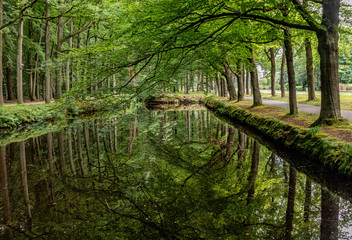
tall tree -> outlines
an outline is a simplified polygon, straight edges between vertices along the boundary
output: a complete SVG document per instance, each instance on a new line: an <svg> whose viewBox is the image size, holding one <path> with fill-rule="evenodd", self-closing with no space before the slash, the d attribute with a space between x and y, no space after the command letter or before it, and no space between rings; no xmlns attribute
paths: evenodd
<svg viewBox="0 0 352 240"><path fill-rule="evenodd" d="M24 17L20 18L18 25L18 32L17 51L17 101L19 104L23 104L24 103L23 98L23 62L22 58L23 54L23 33Z"/></svg>
<svg viewBox="0 0 352 240"><path fill-rule="evenodd" d="M3 92L3 38L2 31L0 31L0 105L1 107L4 103ZM3 0L0 0L0 27L3 23Z"/></svg>
<svg viewBox="0 0 352 240"><path fill-rule="evenodd" d="M258 106L262 105L262 100L260 91L259 84L257 69L254 52L253 48L251 48L249 49L250 53L250 56L249 61L251 64L250 71L251 87L253 94L253 106Z"/></svg>
<svg viewBox="0 0 352 240"><path fill-rule="evenodd" d="M44 98L46 103L50 103L51 101L51 80L49 63L50 61L50 18L49 20L50 14L50 4L49 0L46 0L46 12L45 17L47 18L46 21L45 41L45 94Z"/></svg>
<svg viewBox="0 0 352 240"><path fill-rule="evenodd" d="M306 64L307 79L308 91L308 101L312 101L316 99L315 94L314 82L313 65L313 59L312 48L310 40L307 37L305 40Z"/></svg>

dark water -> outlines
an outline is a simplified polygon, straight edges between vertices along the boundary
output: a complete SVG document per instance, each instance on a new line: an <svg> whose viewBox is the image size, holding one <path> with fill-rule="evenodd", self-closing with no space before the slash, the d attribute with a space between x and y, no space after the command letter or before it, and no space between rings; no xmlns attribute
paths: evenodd
<svg viewBox="0 0 352 240"><path fill-rule="evenodd" d="M150 112L142 111L107 120L98 120L76 124L67 129L6 146L1 148L0 174L1 178L1 222L0 233L3 239L286 239L320 239L350 239L351 225L350 199L343 199L325 190L253 139L221 121L205 110L187 111Z"/></svg>

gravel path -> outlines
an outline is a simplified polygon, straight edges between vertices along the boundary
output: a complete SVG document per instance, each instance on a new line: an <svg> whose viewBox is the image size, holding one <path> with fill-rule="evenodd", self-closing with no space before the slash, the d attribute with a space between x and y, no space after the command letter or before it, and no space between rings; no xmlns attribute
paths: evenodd
<svg viewBox="0 0 352 240"><path fill-rule="evenodd" d="M311 113L319 115L320 113L320 106L316 106L304 104L296 104L298 105L298 109L299 111L303 111L309 113ZM287 102L274 100L262 99L263 104L271 105L274 106L282 108L289 108L289 103ZM350 121L352 121L352 111L350 110L341 110L341 114L342 116ZM250 97L246 97L246 99L253 99Z"/></svg>

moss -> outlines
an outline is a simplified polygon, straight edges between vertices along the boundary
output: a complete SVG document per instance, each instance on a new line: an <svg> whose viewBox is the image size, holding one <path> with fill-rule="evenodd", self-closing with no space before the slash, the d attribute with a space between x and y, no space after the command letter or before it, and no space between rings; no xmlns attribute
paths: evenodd
<svg viewBox="0 0 352 240"><path fill-rule="evenodd" d="M281 121L278 119L270 117L263 117L259 115L226 103L213 97L206 97L203 101L207 107L236 124L240 124L244 125L258 136L262 141L266 140L277 145L286 151L295 154L311 159L318 165L322 165L332 171L337 171L338 173L350 175L352 170L352 145L348 142L344 142L325 133L320 132L322 128L318 126L313 128L307 129ZM342 125L347 123L341 122Z"/></svg>

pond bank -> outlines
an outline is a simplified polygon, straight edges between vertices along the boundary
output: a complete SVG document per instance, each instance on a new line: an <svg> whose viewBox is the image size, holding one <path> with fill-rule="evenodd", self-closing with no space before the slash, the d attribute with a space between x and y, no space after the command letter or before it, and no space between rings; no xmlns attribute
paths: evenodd
<svg viewBox="0 0 352 240"><path fill-rule="evenodd" d="M213 97L207 97L203 99L204 104L218 116L223 118L249 135L254 137L260 142L268 147L282 157L288 160L298 170L304 172L312 178L326 186L334 192L341 192L342 189L351 188L350 184L352 165L352 146L349 142L345 142L321 132L316 128L309 129L281 121L272 117L262 116ZM336 179L340 179L338 185Z"/></svg>
<svg viewBox="0 0 352 240"><path fill-rule="evenodd" d="M335 192L341 192L342 188L352 190L350 182L352 174L352 146L349 142L349 137L343 140L333 136L330 132L338 135L341 130L320 128L309 128L309 121L313 121L316 116L305 115L293 118L287 117L282 117L283 113L277 114L272 114L277 110L275 107L267 106L251 109L248 103L242 102L237 105L233 102L229 102L224 99L211 96L202 98L202 102L219 117L224 119L228 122L247 134L253 137L283 158L287 159L298 170L303 172L330 189ZM172 102L172 96L168 96L167 100ZM312 118L307 120L303 118ZM339 180L337 185L337 179Z"/></svg>

